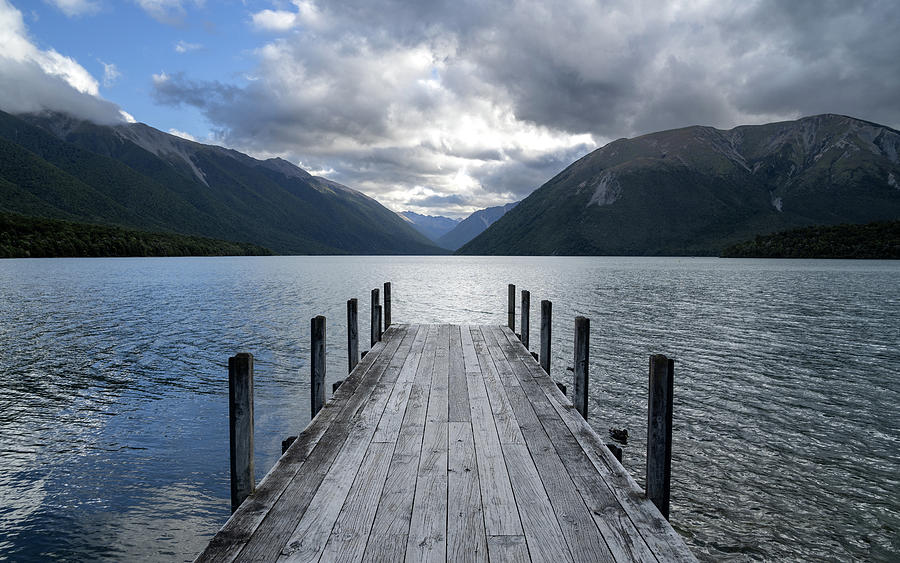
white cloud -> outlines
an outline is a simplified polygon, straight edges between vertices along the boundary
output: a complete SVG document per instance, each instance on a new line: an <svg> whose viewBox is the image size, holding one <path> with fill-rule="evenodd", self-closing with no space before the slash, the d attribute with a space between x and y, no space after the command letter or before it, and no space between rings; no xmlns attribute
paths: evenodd
<svg viewBox="0 0 900 563"><path fill-rule="evenodd" d="M58 8L67 16L72 17L95 12L100 8L99 2L95 0L47 0Z"/></svg>
<svg viewBox="0 0 900 563"><path fill-rule="evenodd" d="M188 140L196 142L198 140L194 136L186 132L182 131L172 128L167 131L171 134L182 138Z"/></svg>
<svg viewBox="0 0 900 563"><path fill-rule="evenodd" d="M315 29L323 27L325 21L321 12L312 1L304 0L293 0L296 11L264 9L251 15L251 21L256 29L275 32L283 32L301 26Z"/></svg>
<svg viewBox="0 0 900 563"><path fill-rule="evenodd" d="M178 25L184 22L187 12L184 4L190 4L200 6L204 5L204 0L135 0L138 5L153 18L162 23L173 25Z"/></svg>
<svg viewBox="0 0 900 563"><path fill-rule="evenodd" d="M118 69L116 65L112 63L106 63L102 61L99 61L104 69L103 82L103 86L108 88L112 86L117 79L121 77L121 73Z"/></svg>
<svg viewBox="0 0 900 563"><path fill-rule="evenodd" d="M122 118L116 105L99 97L99 83L91 74L72 58L64 56L52 49L42 50L36 47L29 38L21 13L6 0L0 0L0 109L12 113L37 112L47 110L65 112L100 123L111 123L120 122Z"/></svg>
<svg viewBox="0 0 900 563"><path fill-rule="evenodd" d="M203 48L201 44L194 43L190 43L183 40L179 40L175 45L174 50L178 53L182 54Z"/></svg>

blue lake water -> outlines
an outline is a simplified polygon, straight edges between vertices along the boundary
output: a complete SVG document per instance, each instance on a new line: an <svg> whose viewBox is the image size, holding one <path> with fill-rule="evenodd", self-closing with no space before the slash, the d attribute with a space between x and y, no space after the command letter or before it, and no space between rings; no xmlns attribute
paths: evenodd
<svg viewBox="0 0 900 563"><path fill-rule="evenodd" d="M360 335L367 344L369 290L392 281L394 322L506 323L507 282L531 291L532 327L538 326L541 298L554 301L554 379L569 380L575 315L591 317L591 423L605 437L609 425L630 429L624 465L643 483L648 356L659 352L676 358L672 500L671 521L699 557L706 560L808 559L897 561L900 548L900 262L785 261L670 258L444 257L245 257L224 258L1 260L0 274L0 559L191 560L229 516L227 358L237 352L252 352L256 359L256 472L259 481L280 455L280 441L308 423L309 318L322 313L328 320L328 384L346 374L345 302L353 296L360 299ZM531 347L540 340L534 327Z"/></svg>

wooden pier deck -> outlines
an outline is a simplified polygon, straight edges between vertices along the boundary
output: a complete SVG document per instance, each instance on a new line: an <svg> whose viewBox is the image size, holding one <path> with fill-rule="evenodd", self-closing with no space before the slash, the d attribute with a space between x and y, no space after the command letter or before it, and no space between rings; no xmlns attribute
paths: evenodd
<svg viewBox="0 0 900 563"><path fill-rule="evenodd" d="M199 561L692 561L694 557L674 530L509 329L501 326L395 325L390 327L259 485L198 557Z"/></svg>

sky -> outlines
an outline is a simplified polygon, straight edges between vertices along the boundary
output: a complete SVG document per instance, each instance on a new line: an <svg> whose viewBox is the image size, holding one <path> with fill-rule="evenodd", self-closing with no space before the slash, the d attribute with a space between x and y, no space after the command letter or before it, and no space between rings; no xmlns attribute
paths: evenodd
<svg viewBox="0 0 900 563"><path fill-rule="evenodd" d="M797 118L822 113L840 113L900 129L900 1L830 0L594 1L572 0L519 1L269 0L0 0L0 109L12 113L62 111L103 124L135 120L190 139L233 148L260 158L281 157L309 171L362 191L393 209L461 218L478 209L522 199L580 157L614 139L696 124L723 128Z"/></svg>

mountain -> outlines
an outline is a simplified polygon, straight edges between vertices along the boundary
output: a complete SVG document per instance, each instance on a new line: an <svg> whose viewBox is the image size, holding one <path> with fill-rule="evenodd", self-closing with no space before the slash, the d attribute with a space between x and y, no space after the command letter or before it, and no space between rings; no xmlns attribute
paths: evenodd
<svg viewBox="0 0 900 563"><path fill-rule="evenodd" d="M763 234L804 226L900 219L900 132L888 127L840 115L829 114L776 123L723 130L697 126L617 140L579 159L530 195L495 224L458 251L464 254L694 255L715 255L728 245Z"/></svg>
<svg viewBox="0 0 900 563"><path fill-rule="evenodd" d="M451 231L441 237L436 241L439 246L452 250L456 250L468 242L476 237L511 209L516 206L518 202L514 202L505 205L492 207L477 211L473 213L460 223Z"/></svg>
<svg viewBox="0 0 900 563"><path fill-rule="evenodd" d="M805 227L768 235L759 235L755 239L727 247L722 252L722 257L737 258L818 258L841 259L900 259L900 220L864 224L821 226Z"/></svg>
<svg viewBox="0 0 900 563"><path fill-rule="evenodd" d="M418 231L432 241L436 241L440 237L453 229L459 224L460 220L439 216L432 216L419 214L409 211L403 211L398 214Z"/></svg>
<svg viewBox="0 0 900 563"><path fill-rule="evenodd" d="M105 127L59 114L14 116L0 111L0 210L34 216L199 236L258 244L281 254L429 254L444 253L389 209L362 193L307 172L281 159L258 160L236 151L186 140L138 123Z"/></svg>

